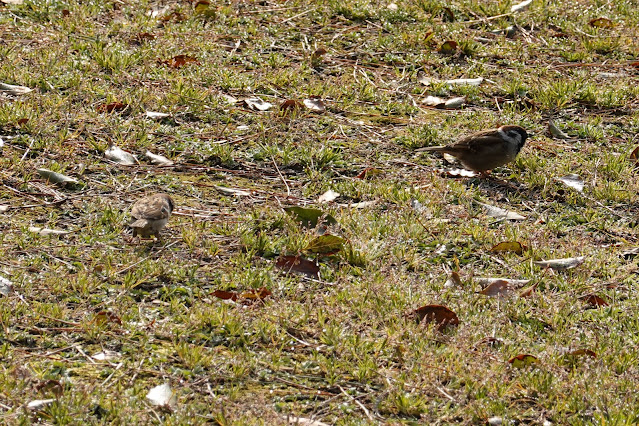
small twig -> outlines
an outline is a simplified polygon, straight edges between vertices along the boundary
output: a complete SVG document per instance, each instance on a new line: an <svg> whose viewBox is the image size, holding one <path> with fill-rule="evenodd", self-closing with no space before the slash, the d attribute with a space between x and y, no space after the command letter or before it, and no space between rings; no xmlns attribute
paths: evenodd
<svg viewBox="0 0 639 426"><path fill-rule="evenodd" d="M359 401L355 398L347 393L342 387L338 385L337 387L339 388L341 392L362 409L362 410L369 419L374 422L375 420L368 409Z"/></svg>
<svg viewBox="0 0 639 426"><path fill-rule="evenodd" d="M272 156L271 158L273 163L281 179L285 185L287 189L287 196L290 196L291 193L290 188L286 180L282 174L276 163L274 158Z"/></svg>

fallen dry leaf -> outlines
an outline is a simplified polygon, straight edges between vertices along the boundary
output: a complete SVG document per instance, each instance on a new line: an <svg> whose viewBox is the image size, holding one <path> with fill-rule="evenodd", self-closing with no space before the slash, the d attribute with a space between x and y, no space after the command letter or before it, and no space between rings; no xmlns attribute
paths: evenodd
<svg viewBox="0 0 639 426"><path fill-rule="evenodd" d="M251 194L250 192L242 189L231 188L219 186L218 187L217 185L213 187L219 192L224 195L231 196L250 196Z"/></svg>
<svg viewBox="0 0 639 426"><path fill-rule="evenodd" d="M486 211L486 214L490 217L502 220L524 220L526 216L523 216L515 212L511 211L487 204L479 202L476 202L480 205L483 206Z"/></svg>
<svg viewBox="0 0 639 426"><path fill-rule="evenodd" d="M274 105L259 98L248 98L243 100L244 104L251 110L266 111L268 110Z"/></svg>
<svg viewBox="0 0 639 426"><path fill-rule="evenodd" d="M426 305L413 311L410 316L415 318L416 322L425 324L434 323L437 327L441 332L449 326L458 326L460 322L458 317L455 312L444 306L440 305Z"/></svg>
<svg viewBox="0 0 639 426"><path fill-rule="evenodd" d="M548 124L548 129L551 135L556 138L561 139L570 139L570 136L568 135L559 128L554 122L554 121L550 120Z"/></svg>
<svg viewBox="0 0 639 426"><path fill-rule="evenodd" d="M145 156L149 159L152 164L156 165L169 166L174 164L174 162L163 156L158 154L155 154L147 150L145 154Z"/></svg>
<svg viewBox="0 0 639 426"><path fill-rule="evenodd" d="M580 297L579 299L590 305L591 307L595 308L609 306L609 304L606 300L601 297L594 294L591 294Z"/></svg>
<svg viewBox="0 0 639 426"><path fill-rule="evenodd" d="M366 168L356 176L355 177L355 178L360 179L364 179L380 175L383 173L380 169L378 169L371 167L367 167L369 168Z"/></svg>
<svg viewBox="0 0 639 426"><path fill-rule="evenodd" d="M58 184L64 187L78 185L79 181L75 179L60 173L55 172L44 168L40 168L35 171L43 178L47 180L47 182L54 183Z"/></svg>
<svg viewBox="0 0 639 426"><path fill-rule="evenodd" d="M593 27L602 28L613 28L616 24L611 20L607 18L603 17L598 17L600 18L593 19L589 21L589 25Z"/></svg>
<svg viewBox="0 0 639 426"><path fill-rule="evenodd" d="M579 192L582 192L584 187L584 182L578 175L574 174L570 174L556 179L561 182L567 186Z"/></svg>
<svg viewBox="0 0 639 426"><path fill-rule="evenodd" d="M571 269L584 263L586 257L578 257L557 259L553 259L541 261L534 261L533 263L539 266L556 270L564 270Z"/></svg>
<svg viewBox="0 0 639 426"><path fill-rule="evenodd" d="M175 409L177 405L177 396L175 392L168 383L164 383L149 390L146 397L152 405L164 407L171 409Z"/></svg>
<svg viewBox="0 0 639 426"><path fill-rule="evenodd" d="M333 201L338 198L341 194L330 189L323 194L318 198L318 202L321 203L327 203Z"/></svg>
<svg viewBox="0 0 639 426"><path fill-rule="evenodd" d="M120 112L126 110L129 104L125 104L120 102L114 102L112 103L99 105L96 109L97 112L104 113Z"/></svg>
<svg viewBox="0 0 639 426"><path fill-rule="evenodd" d="M5 84L7 83L0 83L0 92L15 96L24 95L34 90L24 86Z"/></svg>
<svg viewBox="0 0 639 426"><path fill-rule="evenodd" d="M443 54L449 55L452 54L456 52L458 47L458 43L452 40L451 40L444 42L440 47L438 51Z"/></svg>
<svg viewBox="0 0 639 426"><path fill-rule="evenodd" d="M165 60L158 60L159 64L165 65L171 68L180 68L188 64L201 64L196 58L186 55L177 55L173 57Z"/></svg>
<svg viewBox="0 0 639 426"><path fill-rule="evenodd" d="M120 164L125 165L133 165L137 164L137 159L131 154L114 145L112 145L106 150L104 154L107 159Z"/></svg>
<svg viewBox="0 0 639 426"><path fill-rule="evenodd" d="M449 288L456 287L460 288L464 286L459 275L457 271L452 271L447 280L444 284L444 288Z"/></svg>
<svg viewBox="0 0 639 426"><path fill-rule="evenodd" d="M308 244L304 250L313 253L327 256L335 254L342 250L345 240L340 237L334 235L324 234L314 239Z"/></svg>
<svg viewBox="0 0 639 426"><path fill-rule="evenodd" d="M519 3L512 6L511 9L511 13L513 13L520 12L525 10L529 7L533 0L526 0L524 1Z"/></svg>
<svg viewBox="0 0 639 426"><path fill-rule="evenodd" d="M163 119L171 116L169 115L171 114L166 113L150 111L146 111L145 114L146 117L152 119Z"/></svg>
<svg viewBox="0 0 639 426"><path fill-rule="evenodd" d="M511 358L508 362L515 368L522 368L531 366L537 363L538 359L532 355L526 354L521 354Z"/></svg>
<svg viewBox="0 0 639 426"><path fill-rule="evenodd" d="M252 289L241 292L230 291L222 290L215 290L212 295L224 300L229 300L247 305L251 304L257 301L263 301L264 299L272 294L266 287L263 287L259 289Z"/></svg>
<svg viewBox="0 0 639 426"><path fill-rule="evenodd" d="M37 227L29 227L28 229L29 231L43 236L54 235L65 235L70 233L70 231L58 230L45 228Z"/></svg>
<svg viewBox="0 0 639 426"><path fill-rule="evenodd" d="M312 96L308 99L304 99L303 102L304 106L310 110L316 112L321 112L325 111L326 108L324 103L320 97L318 96Z"/></svg>
<svg viewBox="0 0 639 426"><path fill-rule="evenodd" d="M1 276L0 277L0 294L4 295L5 296L9 296L13 290L13 286L12 282L8 279Z"/></svg>
<svg viewBox="0 0 639 426"><path fill-rule="evenodd" d="M486 288L482 289L479 293L487 296L505 296L513 293L514 289L508 281L504 280L497 280L488 285Z"/></svg>
<svg viewBox="0 0 639 426"><path fill-rule="evenodd" d="M525 249L525 248L520 242L516 241L506 241L498 244L491 248L490 252L494 253L507 252L513 252L519 255L522 255Z"/></svg>
<svg viewBox="0 0 639 426"><path fill-rule="evenodd" d="M319 279L319 274L320 268L316 263L300 256L282 256L276 260L275 266L287 273L293 272L311 277L312 278Z"/></svg>

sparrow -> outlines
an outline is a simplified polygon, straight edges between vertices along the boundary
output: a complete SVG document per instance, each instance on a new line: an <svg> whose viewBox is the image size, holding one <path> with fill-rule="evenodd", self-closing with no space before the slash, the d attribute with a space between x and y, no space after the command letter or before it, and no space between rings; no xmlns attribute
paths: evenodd
<svg viewBox="0 0 639 426"><path fill-rule="evenodd" d="M522 127L514 125L507 125L494 129L490 129L469 135L450 145L419 148L417 152L430 151L449 154L458 159L465 168L478 172L484 176L490 170L513 161L523 147L529 135Z"/></svg>
<svg viewBox="0 0 639 426"><path fill-rule="evenodd" d="M136 201L132 207L131 214L134 220L129 226L133 229L133 237L139 235L143 238L148 238L154 234L160 240L160 232L166 225L171 214L174 209L174 203L172 199L168 194L162 193L158 193L143 198Z"/></svg>

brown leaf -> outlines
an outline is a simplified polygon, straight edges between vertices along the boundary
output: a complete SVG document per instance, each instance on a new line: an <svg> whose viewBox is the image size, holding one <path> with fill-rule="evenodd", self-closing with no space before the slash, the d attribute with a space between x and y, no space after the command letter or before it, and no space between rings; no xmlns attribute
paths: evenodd
<svg viewBox="0 0 639 426"><path fill-rule="evenodd" d="M455 287L459 288L463 287L463 284L459 275L457 271L452 271L450 275L444 285L445 288Z"/></svg>
<svg viewBox="0 0 639 426"><path fill-rule="evenodd" d="M194 63L199 65L200 63L196 58L186 55L177 55L173 57L163 61L158 59L158 63L165 65L171 68L180 68L190 63Z"/></svg>
<svg viewBox="0 0 639 426"><path fill-rule="evenodd" d="M593 27L602 28L613 28L616 24L611 20L607 18L603 17L598 17L600 18L593 19L589 21L589 25Z"/></svg>
<svg viewBox="0 0 639 426"><path fill-rule="evenodd" d="M585 302L591 306L591 307L595 308L608 306L609 304L605 299L601 297L594 294L590 294L580 297L579 299Z"/></svg>
<svg viewBox="0 0 639 426"><path fill-rule="evenodd" d="M194 5L194 9L195 13L202 13L206 12L210 5L210 1L206 0L198 0Z"/></svg>
<svg viewBox="0 0 639 426"><path fill-rule="evenodd" d="M520 297L524 298L531 297L535 292L536 287L537 289L538 283L535 284L524 289L519 293Z"/></svg>
<svg viewBox="0 0 639 426"><path fill-rule="evenodd" d="M285 101L280 105L280 111L282 111L284 115L286 115L296 110L300 110L303 106L299 101L290 99Z"/></svg>
<svg viewBox="0 0 639 426"><path fill-rule="evenodd" d="M105 113L119 112L125 110L128 106L128 104L126 104L119 102L114 102L112 103L99 105L96 109L96 111L101 113Z"/></svg>
<svg viewBox="0 0 639 426"><path fill-rule="evenodd" d="M256 301L261 301L272 294L266 287L263 287L259 289L252 289L241 292L230 291L220 290L215 290L212 295L224 300L230 300L239 302L246 305L252 304Z"/></svg>
<svg viewBox="0 0 639 426"><path fill-rule="evenodd" d="M375 168L369 167L367 168L366 168L355 177L355 178L360 179L365 179L374 176L379 175L383 173L381 170Z"/></svg>
<svg viewBox="0 0 639 426"><path fill-rule="evenodd" d="M632 152L629 157L629 159L634 161L635 165L635 166L639 166L639 146L637 146Z"/></svg>
<svg viewBox="0 0 639 426"><path fill-rule="evenodd" d="M516 241L506 241L498 244L491 248L490 252L494 253L505 252L513 252L521 256L526 248L520 242Z"/></svg>
<svg viewBox="0 0 639 426"><path fill-rule="evenodd" d="M123 325L121 319L116 315L111 312L105 311L100 311L94 316L93 321L96 324L101 326L111 322L119 325Z"/></svg>
<svg viewBox="0 0 639 426"><path fill-rule="evenodd" d="M26 124L29 120L29 118L22 118L18 120L17 119L16 124L20 126Z"/></svg>
<svg viewBox="0 0 639 426"><path fill-rule="evenodd" d="M515 289L505 280L496 280L490 284L485 288L478 293L488 296L505 296L513 291Z"/></svg>
<svg viewBox="0 0 639 426"><path fill-rule="evenodd" d="M517 368L521 368L530 366L535 364L539 361L537 358L531 355L527 354L520 354L511 358L508 362L513 365L513 367Z"/></svg>
<svg viewBox="0 0 639 426"><path fill-rule="evenodd" d="M303 100L304 107L305 106L310 110L316 112L321 112L325 111L326 108L324 103L320 97L318 96L311 96L310 98L306 99Z"/></svg>
<svg viewBox="0 0 639 426"><path fill-rule="evenodd" d="M300 256L281 256L276 262L275 266L278 268L283 270L287 273L293 272L308 276L319 280L319 274L320 268L316 263Z"/></svg>
<svg viewBox="0 0 639 426"><path fill-rule="evenodd" d="M311 54L311 61L314 62L318 62L321 58L321 57L327 53L327 49L321 47L317 49Z"/></svg>
<svg viewBox="0 0 639 426"><path fill-rule="evenodd" d="M576 350L566 353L566 356L571 356L575 357L582 356L589 356L593 358L596 358L597 356L595 352L591 350L587 349L578 349L580 350Z"/></svg>
<svg viewBox="0 0 639 426"><path fill-rule="evenodd" d="M450 40L445 42L440 46L439 51L440 53L449 55L455 53L458 47L458 43L452 40Z"/></svg>
<svg viewBox="0 0 639 426"><path fill-rule="evenodd" d="M444 306L440 305L426 305L413 311L411 316L415 318L418 323L433 323L437 326L438 330L443 331L448 326L457 326L460 322L458 317L455 312Z"/></svg>

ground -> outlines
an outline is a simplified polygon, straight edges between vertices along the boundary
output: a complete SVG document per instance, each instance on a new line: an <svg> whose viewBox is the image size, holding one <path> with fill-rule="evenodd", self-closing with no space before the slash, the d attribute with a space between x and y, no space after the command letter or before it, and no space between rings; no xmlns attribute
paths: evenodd
<svg viewBox="0 0 639 426"><path fill-rule="evenodd" d="M639 9L634 1L533 2L521 8L509 1L271 1L195 2L3 0L0 6L0 83L8 84L0 94L0 319L0 418L4 424L53 423L282 424L312 420L329 424L465 423L637 424L639 418L637 266L633 249L639 246L637 165L639 85ZM519 124L533 134L516 160L480 179L454 170L459 167L436 154L415 152L418 147L450 143L473 132L505 124ZM134 200L155 192L169 192L177 208L158 240L133 238L127 227ZM514 211L520 219L506 219L483 205ZM163 384L170 398L163 401L148 391ZM568 258L568 268L535 262ZM329 189L340 195L329 201L319 200ZM503 279L487 289L486 276ZM551 121L565 136L548 131ZM446 80L473 79L462 85Z"/></svg>

